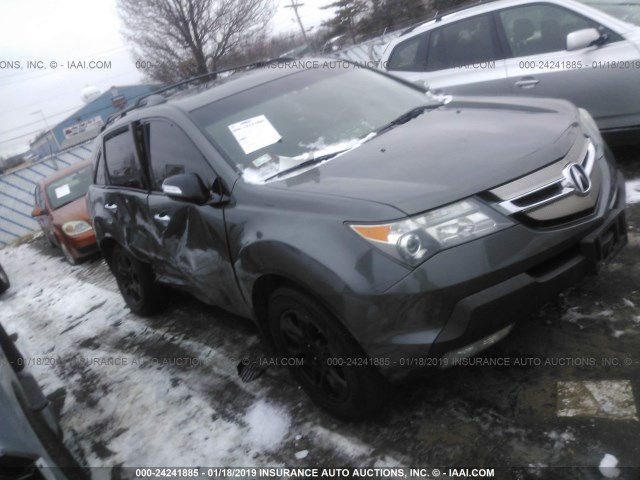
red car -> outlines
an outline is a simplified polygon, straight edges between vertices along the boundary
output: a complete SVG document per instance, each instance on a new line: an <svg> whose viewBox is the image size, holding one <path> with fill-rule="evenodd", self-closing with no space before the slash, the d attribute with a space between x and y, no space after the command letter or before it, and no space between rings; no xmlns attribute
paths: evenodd
<svg viewBox="0 0 640 480"><path fill-rule="evenodd" d="M95 233L87 211L86 196L89 186L92 182L92 165L88 159L61 170L41 180L34 191L35 207L31 214L38 222L51 244L60 247L66 259L70 264L75 265L82 259L95 254L98 250Z"/></svg>

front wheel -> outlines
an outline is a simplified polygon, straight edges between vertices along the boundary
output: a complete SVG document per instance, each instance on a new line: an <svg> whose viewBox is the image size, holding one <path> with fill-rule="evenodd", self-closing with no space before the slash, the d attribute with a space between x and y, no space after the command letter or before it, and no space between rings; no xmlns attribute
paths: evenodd
<svg viewBox="0 0 640 480"><path fill-rule="evenodd" d="M79 261L73 255L66 245L65 246L64 242L60 242L60 247L65 258L68 263L73 266L78 265Z"/></svg>
<svg viewBox="0 0 640 480"><path fill-rule="evenodd" d="M366 362L353 362L356 358L366 359L360 347L342 325L330 313L311 297L293 288L284 287L274 291L269 304L269 328L279 354L287 360L292 375L315 403L335 416L346 420L357 420L370 416L380 410L386 402L390 389L388 384L376 369Z"/></svg>
<svg viewBox="0 0 640 480"><path fill-rule="evenodd" d="M125 301L133 313L142 316L149 316L158 311L163 304L162 301L163 296L159 293L160 287L154 282L154 275L150 266L138 260L129 254L124 248L118 246L113 249L110 266L116 280L121 293Z"/></svg>

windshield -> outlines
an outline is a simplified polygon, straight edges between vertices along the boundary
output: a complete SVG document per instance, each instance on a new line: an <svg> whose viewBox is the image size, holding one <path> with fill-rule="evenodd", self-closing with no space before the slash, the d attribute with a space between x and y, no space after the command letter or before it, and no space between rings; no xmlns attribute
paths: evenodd
<svg viewBox="0 0 640 480"><path fill-rule="evenodd" d="M193 111L193 116L209 135L211 139L243 173L244 180L253 183L261 183L289 170L300 172L296 167L319 161L326 161L354 148L375 135L375 132L411 109L423 105L437 105L438 101L433 96L366 69L353 67L336 69L325 68L302 71L210 104Z"/></svg>
<svg viewBox="0 0 640 480"><path fill-rule="evenodd" d="M83 196L87 193L88 189L92 182L92 173L91 166L87 166L77 171L71 173L50 183L46 188L46 193L52 209L55 210Z"/></svg>
<svg viewBox="0 0 640 480"><path fill-rule="evenodd" d="M628 0L582 0L582 3L598 9L608 14L624 21L638 25L640 25L640 4L636 1L632 2Z"/></svg>

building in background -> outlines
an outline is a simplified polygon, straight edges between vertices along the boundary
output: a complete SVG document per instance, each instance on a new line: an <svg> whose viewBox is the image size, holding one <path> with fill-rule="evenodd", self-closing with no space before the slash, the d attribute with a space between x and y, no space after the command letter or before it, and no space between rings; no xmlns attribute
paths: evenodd
<svg viewBox="0 0 640 480"><path fill-rule="evenodd" d="M87 104L51 128L51 131L44 132L38 135L30 145L30 150L24 156L31 155L37 158L43 158L59 151L64 150L83 143L95 138L110 115L131 106L141 97L149 94L158 89L160 85L147 85L115 86L101 94L92 89L90 93L86 88L82 96Z"/></svg>

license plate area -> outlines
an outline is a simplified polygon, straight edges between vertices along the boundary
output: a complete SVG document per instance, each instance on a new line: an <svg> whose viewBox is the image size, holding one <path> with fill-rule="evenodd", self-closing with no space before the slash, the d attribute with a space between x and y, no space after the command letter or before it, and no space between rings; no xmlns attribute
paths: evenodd
<svg viewBox="0 0 640 480"><path fill-rule="evenodd" d="M623 209L615 217L611 219L601 228L584 239L581 243L581 253L587 257L589 274L598 274L606 263L613 257L628 243L626 217Z"/></svg>

